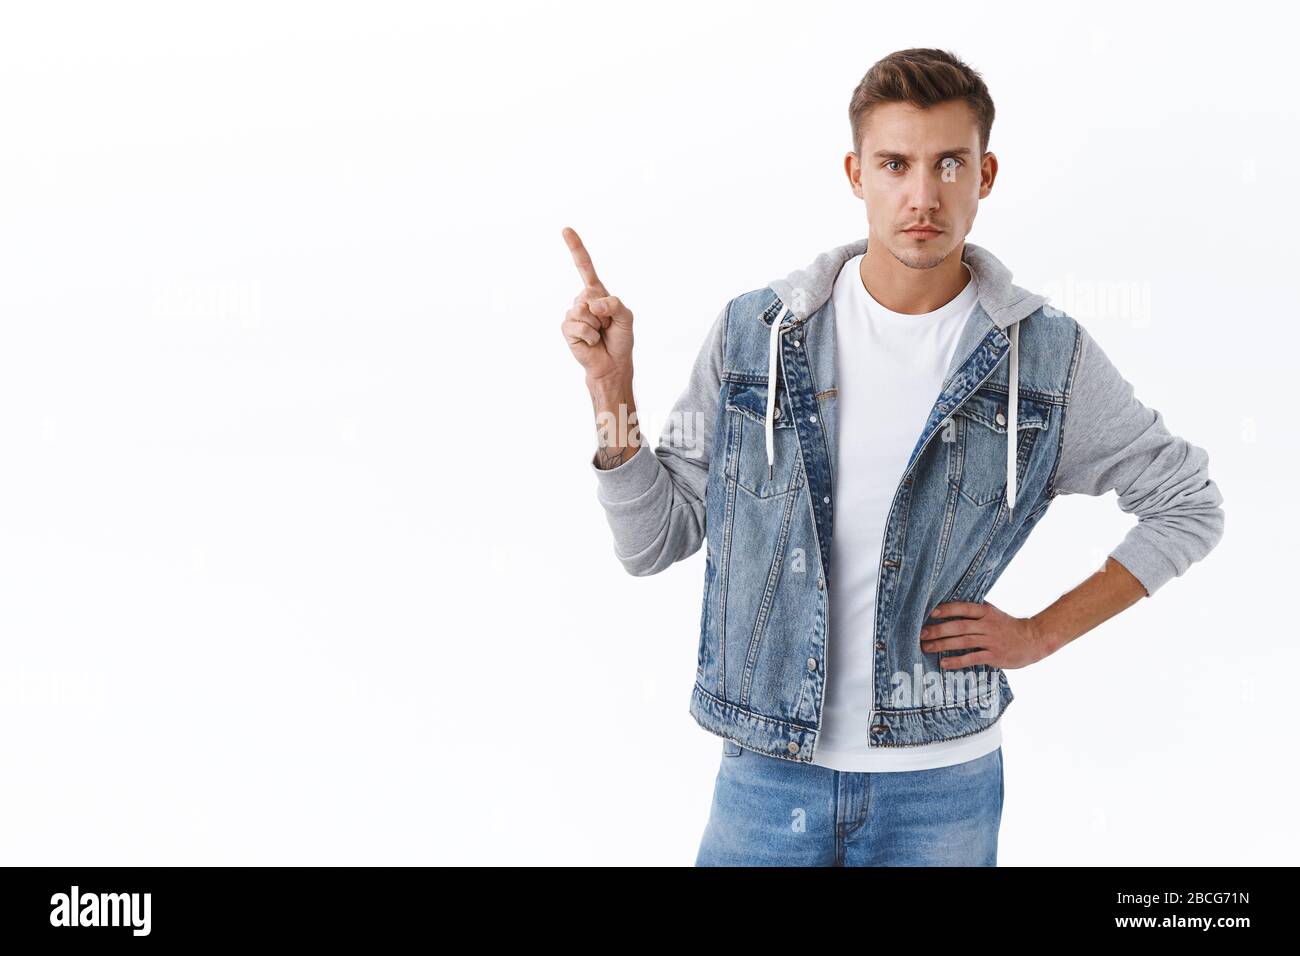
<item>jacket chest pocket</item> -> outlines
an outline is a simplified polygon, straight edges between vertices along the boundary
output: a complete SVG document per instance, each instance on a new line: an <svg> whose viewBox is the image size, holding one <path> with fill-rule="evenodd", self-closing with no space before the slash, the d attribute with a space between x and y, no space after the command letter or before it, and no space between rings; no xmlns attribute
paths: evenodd
<svg viewBox="0 0 1300 956"><path fill-rule="evenodd" d="M772 498L788 494L796 488L798 472L795 464L799 454L798 440L788 395L783 383L778 383L774 410L772 475L769 479L765 428L768 387L764 384L730 382L727 387L725 403L729 425L726 474L737 481L738 485L752 496L759 498Z"/></svg>
<svg viewBox="0 0 1300 956"><path fill-rule="evenodd" d="M1008 395L1003 392L983 388L975 391L951 416L951 425L940 426L950 430L948 477L968 502L978 506L984 506L999 501L1006 492L1006 464L1008 449ZM1027 397L1021 394L1017 406L1017 437L1016 464L1018 489L1039 438L1050 427L1051 403Z"/></svg>

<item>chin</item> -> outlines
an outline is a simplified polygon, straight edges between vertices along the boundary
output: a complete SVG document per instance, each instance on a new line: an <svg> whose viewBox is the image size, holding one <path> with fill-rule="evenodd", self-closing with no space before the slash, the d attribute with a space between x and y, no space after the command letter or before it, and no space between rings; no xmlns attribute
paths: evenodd
<svg viewBox="0 0 1300 956"><path fill-rule="evenodd" d="M900 234L902 241L898 246L890 246L890 251L897 260L909 268L920 269L928 269L936 267L944 261L952 251L954 247L950 240L950 236L945 232L931 241L920 245ZM942 247L935 245L937 243L945 243Z"/></svg>

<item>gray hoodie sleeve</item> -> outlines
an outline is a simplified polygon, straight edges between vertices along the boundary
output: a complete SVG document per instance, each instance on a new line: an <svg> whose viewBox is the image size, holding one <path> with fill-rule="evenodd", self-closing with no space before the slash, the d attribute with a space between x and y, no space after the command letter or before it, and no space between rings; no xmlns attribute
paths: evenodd
<svg viewBox="0 0 1300 956"><path fill-rule="evenodd" d="M1221 540L1224 524L1221 492L1208 473L1208 452L1167 430L1160 412L1143 405L1135 396L1133 387L1116 369L1096 340L1079 324L1079 352L1063 426L1062 443L1053 484L1056 493L1097 495L1116 490L1120 509L1138 516L1138 522L1110 554L1141 582L1149 596L1173 577L1183 574L1191 564L1205 557Z"/></svg>
<svg viewBox="0 0 1300 956"><path fill-rule="evenodd" d="M715 319L696 358L688 382L665 422L657 448L651 449L646 435L640 435L643 446L629 459L612 469L597 468L594 451L588 464L597 481L597 495L613 534L615 554L629 574L640 576L654 574L697 552L706 537L706 493L714 423L720 399L728 303Z"/></svg>

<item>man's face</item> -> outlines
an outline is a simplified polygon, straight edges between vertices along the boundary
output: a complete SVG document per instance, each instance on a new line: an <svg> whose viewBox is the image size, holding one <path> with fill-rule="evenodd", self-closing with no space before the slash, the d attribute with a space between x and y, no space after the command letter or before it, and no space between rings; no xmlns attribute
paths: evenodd
<svg viewBox="0 0 1300 956"><path fill-rule="evenodd" d="M874 108L863 124L860 155L849 152L844 160L854 195L865 202L869 226L868 245L879 245L907 267L921 269L934 268L963 243L973 224L980 200L990 192L998 164L994 153L979 154L979 130L973 113L964 101L952 100L923 110L906 103L888 103ZM938 232L915 231L917 227L927 227Z"/></svg>

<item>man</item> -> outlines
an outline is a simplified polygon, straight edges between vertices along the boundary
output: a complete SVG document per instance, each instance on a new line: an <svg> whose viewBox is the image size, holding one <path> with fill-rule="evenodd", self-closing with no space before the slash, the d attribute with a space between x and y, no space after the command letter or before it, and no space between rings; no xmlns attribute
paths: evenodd
<svg viewBox="0 0 1300 956"><path fill-rule="evenodd" d="M987 148L995 109L980 75L945 51L913 48L874 64L855 91L849 108L853 145L844 163L852 191L867 206L868 238L826 251L806 267L729 301L715 320L654 453L640 448L632 389L632 313L602 285L576 232L563 233L585 284L561 327L583 368L601 431L591 466L621 562L632 575L656 573L707 545L699 656L690 712L700 725L723 738L723 755L697 865L994 865L1004 795L1000 717L1013 698L1004 671L1036 662L1154 591L1208 553L1223 536L1222 500L1204 450L1169 432L1078 322L1011 282L1011 274L990 252L964 240L997 175L997 159ZM1032 618L1015 618L981 601L1056 496L1109 492L1139 520L1096 573Z"/></svg>

